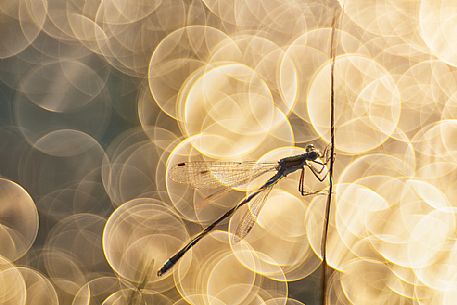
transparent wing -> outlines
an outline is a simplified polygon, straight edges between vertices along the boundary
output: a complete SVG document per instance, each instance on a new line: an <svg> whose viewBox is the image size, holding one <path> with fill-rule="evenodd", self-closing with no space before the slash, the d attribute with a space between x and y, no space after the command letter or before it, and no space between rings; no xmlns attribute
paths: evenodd
<svg viewBox="0 0 457 305"><path fill-rule="evenodd" d="M222 185L230 187L240 186L268 172L277 170L278 163L235 162L208 161L196 161L192 162L186 162L180 163L170 168L168 174L171 179L176 182L189 184L196 188L216 188Z"/></svg>
<svg viewBox="0 0 457 305"><path fill-rule="evenodd" d="M270 193L273 187L273 185L266 189L254 198L249 208L245 212L240 221L235 231L235 236L240 240L246 237L247 235L252 229L260 212L266 201L266 200Z"/></svg>

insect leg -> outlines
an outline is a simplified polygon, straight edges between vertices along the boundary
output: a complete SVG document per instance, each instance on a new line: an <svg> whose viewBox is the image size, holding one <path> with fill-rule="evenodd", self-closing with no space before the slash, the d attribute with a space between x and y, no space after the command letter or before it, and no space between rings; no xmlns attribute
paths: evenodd
<svg viewBox="0 0 457 305"><path fill-rule="evenodd" d="M304 196L304 177L305 169L303 166L301 173L299 182L298 189L302 196Z"/></svg>
<svg viewBox="0 0 457 305"><path fill-rule="evenodd" d="M306 196L318 194L323 192L321 190L317 191L309 191L305 190L305 185L304 181L305 177L305 167L303 167L302 170L300 177L298 190L302 196ZM314 172L312 173L315 175L316 175Z"/></svg>
<svg viewBox="0 0 457 305"><path fill-rule="evenodd" d="M316 173L321 174L322 172L326 167L326 163L322 163L318 161L314 160L310 160L313 162L322 166L320 170L317 170L309 166L307 166L311 168L310 169L314 172L312 173L318 172Z"/></svg>
<svg viewBox="0 0 457 305"><path fill-rule="evenodd" d="M325 157L331 145L331 141L325 148L323 152L320 157L322 158Z"/></svg>
<svg viewBox="0 0 457 305"><path fill-rule="evenodd" d="M330 142L325 148L322 154L321 154L320 158L324 158L322 159L325 160L324 165L328 164L331 159L334 159L334 156L329 156L330 153L331 155L331 147L332 143Z"/></svg>
<svg viewBox="0 0 457 305"><path fill-rule="evenodd" d="M312 172L318 180L322 182L323 181L325 180L328 174L328 172L322 177L319 176L322 172L325 167L325 165L318 161L312 160L310 161L321 165L323 165L322 166L321 170L318 171L313 168L312 166L308 166L311 170Z"/></svg>

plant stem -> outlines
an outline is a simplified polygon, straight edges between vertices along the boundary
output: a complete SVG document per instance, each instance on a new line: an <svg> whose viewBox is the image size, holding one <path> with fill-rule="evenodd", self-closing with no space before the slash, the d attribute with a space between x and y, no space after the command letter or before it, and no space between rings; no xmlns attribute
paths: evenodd
<svg viewBox="0 0 457 305"><path fill-rule="evenodd" d="M325 210L325 219L321 244L322 262L322 301L322 305L326 305L327 299L327 274L330 270L327 263L326 251L327 247L328 231L330 216L332 199L333 187L334 152L335 143L334 130L334 108L335 103L334 90L334 73L336 54L336 47L335 38L336 26L339 15L338 16L336 8L332 22L332 28L330 46L331 61L330 80L330 124L331 132L330 137L331 143L329 175L330 184Z"/></svg>

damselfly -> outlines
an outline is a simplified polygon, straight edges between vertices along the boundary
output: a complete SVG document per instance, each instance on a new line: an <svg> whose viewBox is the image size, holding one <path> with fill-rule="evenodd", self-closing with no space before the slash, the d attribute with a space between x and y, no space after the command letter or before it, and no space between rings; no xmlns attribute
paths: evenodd
<svg viewBox="0 0 457 305"><path fill-rule="evenodd" d="M168 259L162 267L158 270L157 275L161 276L174 266L182 256L218 225L221 221L232 216L239 208L252 201L251 206L242 217L235 232L235 236L241 240L250 232L254 225L257 217L271 190L278 181L297 170L301 170L298 189L302 196L320 193L305 191L304 180L305 169L307 166L319 181L326 179L328 172L326 166L330 158L328 155L328 145L322 154L315 148L313 144L308 144L305 149L305 153L280 159L277 163L231 162L223 162L217 161L211 162L201 161L180 163L171 168L169 172L169 177L176 182L189 184L195 188L214 188L222 183L228 187L234 187L243 185L271 171L277 172L259 188L255 191L251 193L243 200L207 227L189 242L174 255Z"/></svg>

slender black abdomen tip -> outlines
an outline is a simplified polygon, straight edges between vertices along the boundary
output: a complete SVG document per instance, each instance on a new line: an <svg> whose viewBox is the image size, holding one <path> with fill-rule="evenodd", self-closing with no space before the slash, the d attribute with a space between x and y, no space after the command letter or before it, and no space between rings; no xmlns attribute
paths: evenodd
<svg viewBox="0 0 457 305"><path fill-rule="evenodd" d="M166 265L168 264L166 264L160 268L157 272L157 276L160 277L166 273L169 269L170 268Z"/></svg>
<svg viewBox="0 0 457 305"><path fill-rule="evenodd" d="M164 265L158 270L157 275L159 277L160 277L168 271L174 264L174 262L172 262L169 258Z"/></svg>

